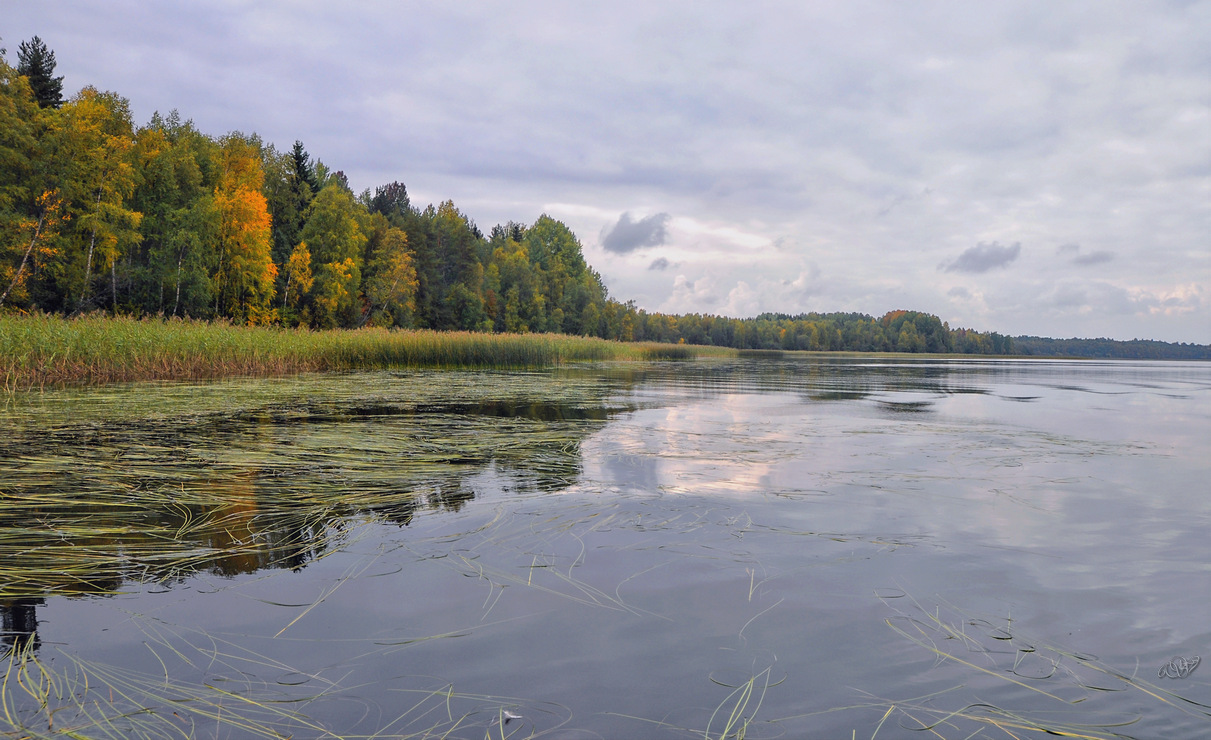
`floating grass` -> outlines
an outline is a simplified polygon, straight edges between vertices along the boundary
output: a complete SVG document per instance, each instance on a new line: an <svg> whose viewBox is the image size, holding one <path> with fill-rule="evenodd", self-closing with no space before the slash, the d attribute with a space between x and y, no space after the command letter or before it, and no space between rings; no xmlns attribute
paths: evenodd
<svg viewBox="0 0 1211 740"><path fill-rule="evenodd" d="M345 377L338 383L317 377L282 381L281 386L243 400L240 382L195 387L130 387L110 390L96 408L66 397L62 408L36 405L8 417L8 435L0 443L4 474L0 485L0 600L113 592L129 582L170 584L197 573L237 574L268 568L297 568L355 541L364 522L405 524L426 511L459 509L475 495L467 480L488 470L511 478L513 487L553 490L568 486L580 474L579 444L586 435L601 427L613 409L605 404L596 383L526 374L419 371L407 374L379 373ZM545 395L540 402L532 393L539 379ZM307 400L291 400L304 387Z"/></svg>

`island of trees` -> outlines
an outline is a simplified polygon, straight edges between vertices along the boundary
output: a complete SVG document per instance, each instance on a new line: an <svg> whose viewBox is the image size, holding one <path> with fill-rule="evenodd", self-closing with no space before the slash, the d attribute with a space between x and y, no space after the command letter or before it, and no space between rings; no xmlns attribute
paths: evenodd
<svg viewBox="0 0 1211 740"><path fill-rule="evenodd" d="M64 101L53 53L36 37L21 44L16 68L0 56L0 309L68 315L103 311L114 315L221 319L242 324L318 328L397 327L503 333L551 332L620 340L717 345L745 349L830 350L1012 354L1019 348L1011 337L951 327L932 314L897 310L880 317L854 313L764 314L752 319L651 313L611 297L599 274L586 263L579 241L566 225L544 214L531 224L508 222L484 232L451 201L422 207L412 203L405 186L397 181L355 194L343 173L313 159L300 141L284 151L252 134L207 135L173 111L136 127L126 98L88 86Z"/></svg>

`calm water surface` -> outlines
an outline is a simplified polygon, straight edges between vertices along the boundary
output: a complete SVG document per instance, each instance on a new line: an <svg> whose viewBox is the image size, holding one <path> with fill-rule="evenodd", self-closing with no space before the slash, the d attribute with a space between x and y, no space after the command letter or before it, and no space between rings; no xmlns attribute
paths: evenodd
<svg viewBox="0 0 1211 740"><path fill-rule="evenodd" d="M1161 674L1171 659L1211 655L1211 363L936 361L817 358L584 366L532 373L402 372L44 392L0 400L0 599L8 673L0 730L13 734L76 731L88 737L860 737L1038 737L1044 729L1090 737L1193 738L1211 735L1211 666Z"/></svg>

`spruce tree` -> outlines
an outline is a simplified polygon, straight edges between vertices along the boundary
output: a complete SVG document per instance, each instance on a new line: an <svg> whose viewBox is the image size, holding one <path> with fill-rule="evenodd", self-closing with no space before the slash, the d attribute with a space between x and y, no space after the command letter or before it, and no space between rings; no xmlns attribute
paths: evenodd
<svg viewBox="0 0 1211 740"><path fill-rule="evenodd" d="M29 41L20 43L17 70L19 74L27 77L39 106L43 108L59 108L62 103L62 76L54 77L53 73L56 65L55 55L37 35Z"/></svg>
<svg viewBox="0 0 1211 740"><path fill-rule="evenodd" d="M301 141L295 140L291 154L293 166L293 174L297 185L305 183L309 189L309 194L304 198L309 203L311 198L317 195L320 189L317 176L310 157Z"/></svg>

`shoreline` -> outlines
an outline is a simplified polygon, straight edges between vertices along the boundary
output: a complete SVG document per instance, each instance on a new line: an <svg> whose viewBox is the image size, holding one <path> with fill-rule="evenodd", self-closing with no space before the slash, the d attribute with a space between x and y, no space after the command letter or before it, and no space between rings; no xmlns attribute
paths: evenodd
<svg viewBox="0 0 1211 740"><path fill-rule="evenodd" d="M332 372L399 368L530 369L581 361L630 361L675 360L708 357L774 360L801 356L876 357L907 359L1087 360L1099 358L920 353L813 352L790 350L745 350L719 346L620 341L559 334L504 334L458 331L371 328L318 330L244 326L201 320L119 317L94 314L72 318L48 314L21 315L0 313L0 388L9 393L49 387L98 386L125 382L210 380L237 377L270 377L309 372Z"/></svg>

